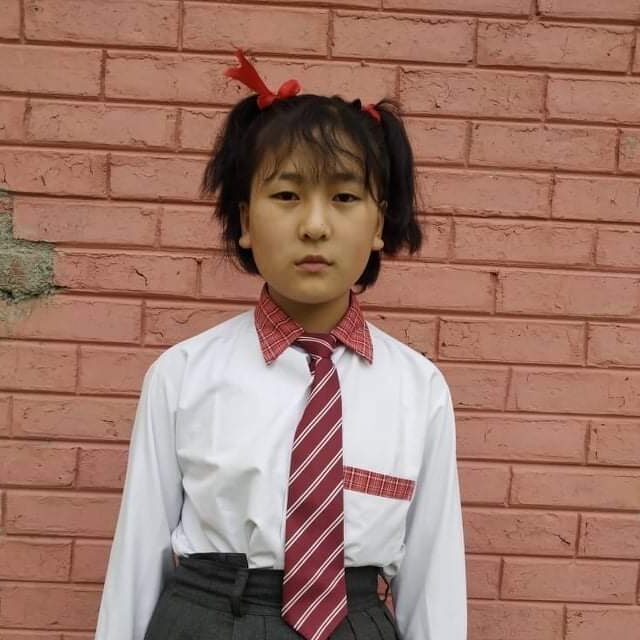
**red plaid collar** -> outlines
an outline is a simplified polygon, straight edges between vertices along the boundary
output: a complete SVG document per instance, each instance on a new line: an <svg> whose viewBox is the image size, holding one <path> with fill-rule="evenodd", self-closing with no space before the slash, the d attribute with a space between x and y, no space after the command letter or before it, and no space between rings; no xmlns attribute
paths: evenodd
<svg viewBox="0 0 640 640"><path fill-rule="evenodd" d="M266 282L262 289L259 301L255 308L254 320L262 351L266 363L270 364L300 336L304 333L304 329L292 319L275 302L269 294ZM350 303L347 311L336 327L330 332L341 342L372 363L373 358L373 348L370 334L355 294L350 291Z"/></svg>

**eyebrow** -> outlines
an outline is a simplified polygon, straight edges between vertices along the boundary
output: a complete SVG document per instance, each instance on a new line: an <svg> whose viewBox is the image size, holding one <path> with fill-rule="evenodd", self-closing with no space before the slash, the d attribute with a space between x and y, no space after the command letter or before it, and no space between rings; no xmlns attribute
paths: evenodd
<svg viewBox="0 0 640 640"><path fill-rule="evenodd" d="M334 172L327 177L330 183L341 182L352 182L363 183L363 177L353 172ZM297 184L302 184L305 182L305 178L302 174L294 172L283 172L277 176L273 176L267 181L276 180L292 181Z"/></svg>

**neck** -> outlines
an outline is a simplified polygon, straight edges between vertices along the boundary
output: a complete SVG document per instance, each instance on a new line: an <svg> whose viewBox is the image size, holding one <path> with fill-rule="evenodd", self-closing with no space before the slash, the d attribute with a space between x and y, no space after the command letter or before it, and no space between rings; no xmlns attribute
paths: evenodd
<svg viewBox="0 0 640 640"><path fill-rule="evenodd" d="M305 333L330 333L344 316L349 307L350 297L349 291L338 298L326 302L310 304L293 301L282 296L271 288L269 288L269 294L276 303L287 315L304 329Z"/></svg>

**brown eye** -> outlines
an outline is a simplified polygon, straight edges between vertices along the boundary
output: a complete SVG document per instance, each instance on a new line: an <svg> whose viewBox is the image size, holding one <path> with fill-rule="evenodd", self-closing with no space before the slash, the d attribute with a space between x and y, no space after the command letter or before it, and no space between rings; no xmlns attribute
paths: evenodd
<svg viewBox="0 0 640 640"><path fill-rule="evenodd" d="M358 197L352 194L348 193L340 193L335 196L335 197L339 199L341 203L342 202L345 203L358 201L359 199Z"/></svg>
<svg viewBox="0 0 640 640"><path fill-rule="evenodd" d="M287 191L283 191L275 194L271 196L273 198L286 201L292 201L297 198L297 194L293 192Z"/></svg>

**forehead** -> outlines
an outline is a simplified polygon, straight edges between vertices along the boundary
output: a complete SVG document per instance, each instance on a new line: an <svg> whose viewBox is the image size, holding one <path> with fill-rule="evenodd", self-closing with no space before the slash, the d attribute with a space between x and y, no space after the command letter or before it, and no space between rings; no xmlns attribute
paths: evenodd
<svg viewBox="0 0 640 640"><path fill-rule="evenodd" d="M351 141L343 140L339 148L325 149L318 143L299 144L284 146L280 149L266 152L255 173L256 183L261 184L275 180L284 174L298 176L305 181L315 183L351 177L360 181L364 181L364 167L361 153Z"/></svg>

